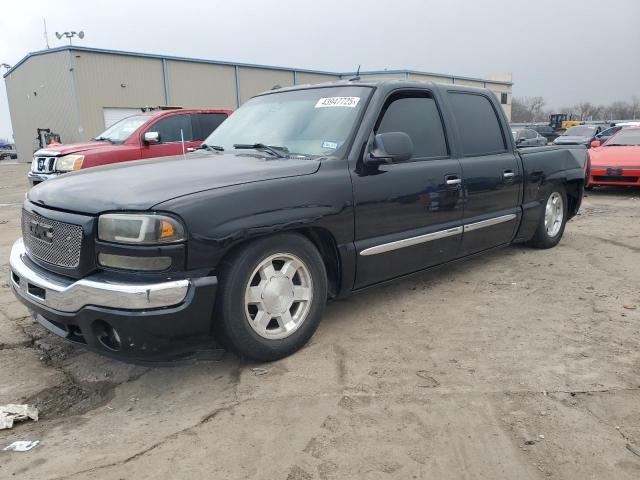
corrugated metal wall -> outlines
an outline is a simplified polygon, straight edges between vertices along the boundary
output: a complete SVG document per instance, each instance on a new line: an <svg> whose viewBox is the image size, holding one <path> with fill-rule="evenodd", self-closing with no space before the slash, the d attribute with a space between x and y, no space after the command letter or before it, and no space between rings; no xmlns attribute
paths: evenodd
<svg viewBox="0 0 640 480"><path fill-rule="evenodd" d="M81 137L78 131L78 119L75 102L73 100L70 66L70 56L68 50L50 54L31 57L19 68L9 74L5 80L12 125L19 161L31 161L33 152L37 147L36 128L48 128L61 135L63 141L68 142L78 141Z"/></svg>
<svg viewBox="0 0 640 480"><path fill-rule="evenodd" d="M429 81L437 83L453 84L453 80L451 77L443 76L426 75L410 73L409 76L409 80L422 81Z"/></svg>
<svg viewBox="0 0 640 480"><path fill-rule="evenodd" d="M168 60L167 65L167 72L169 99L169 104L174 105L194 108L198 107L223 108L236 109L235 67L231 66Z"/></svg>
<svg viewBox="0 0 640 480"><path fill-rule="evenodd" d="M132 108L170 104L191 107L235 108L256 94L269 90L276 85L311 84L337 80L341 78L339 74L303 72L286 69L220 64L124 53L78 50L43 52L29 57L5 78L15 139L20 160L30 161L37 127L49 128L62 135L63 142L68 143L89 139L105 129L103 111L105 107ZM482 87L486 84L500 98L500 93L507 92L509 101L503 107L509 118L511 114L511 94L512 86L483 80L472 80L436 74L395 72L362 73L363 79L392 78L452 83Z"/></svg>
<svg viewBox="0 0 640 480"><path fill-rule="evenodd" d="M241 104L257 94L271 89L276 85L283 87L293 85L294 81L293 71L285 71L245 67L239 67L239 95Z"/></svg>
<svg viewBox="0 0 640 480"><path fill-rule="evenodd" d="M82 134L84 139L88 139L102 132L104 127L103 107L134 107L164 105L164 83L162 65L162 61L158 59L78 51L72 52L77 82L77 90L80 107Z"/></svg>
<svg viewBox="0 0 640 480"><path fill-rule="evenodd" d="M303 72L296 72L296 84L314 84L335 81L340 79L340 76L336 75L331 75L319 74Z"/></svg>

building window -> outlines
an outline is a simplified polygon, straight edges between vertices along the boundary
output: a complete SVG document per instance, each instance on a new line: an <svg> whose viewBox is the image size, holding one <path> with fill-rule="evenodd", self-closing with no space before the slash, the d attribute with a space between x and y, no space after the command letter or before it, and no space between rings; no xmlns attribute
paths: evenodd
<svg viewBox="0 0 640 480"><path fill-rule="evenodd" d="M506 105L508 102L508 94L506 92L502 92L501 95L501 104Z"/></svg>

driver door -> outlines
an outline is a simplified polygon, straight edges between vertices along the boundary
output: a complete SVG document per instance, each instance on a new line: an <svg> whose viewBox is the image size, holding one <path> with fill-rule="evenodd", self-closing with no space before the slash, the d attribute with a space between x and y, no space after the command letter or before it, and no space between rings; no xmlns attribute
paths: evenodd
<svg viewBox="0 0 640 480"><path fill-rule="evenodd" d="M166 116L155 123L149 126L142 135L141 156L142 159L168 156L183 155L183 148L182 139L184 136L184 153L190 147L195 148L202 142L194 140L190 113ZM148 144L144 142L144 133L156 131L159 135L159 143L155 144Z"/></svg>
<svg viewBox="0 0 640 480"><path fill-rule="evenodd" d="M357 253L356 289L413 272L454 259L458 252L462 231L462 173L459 161L451 156L440 112L434 96L427 90L396 91L387 99L372 133L401 132L408 134L414 145L413 157L406 162L367 167L360 158L355 170L351 172L355 210L355 245Z"/></svg>

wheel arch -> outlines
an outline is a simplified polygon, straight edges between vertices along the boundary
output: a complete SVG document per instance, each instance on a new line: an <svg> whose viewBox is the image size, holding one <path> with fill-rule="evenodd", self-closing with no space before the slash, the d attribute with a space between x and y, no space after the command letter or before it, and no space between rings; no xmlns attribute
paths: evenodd
<svg viewBox="0 0 640 480"><path fill-rule="evenodd" d="M284 234L295 234L303 236L313 244L319 252L323 260L327 274L328 288L327 293L329 299L337 297L341 291L343 267L336 239L330 231L321 227L314 226L312 227L303 227L288 229L244 239L226 251L220 259L218 264L223 262L232 255L253 241L275 235Z"/></svg>

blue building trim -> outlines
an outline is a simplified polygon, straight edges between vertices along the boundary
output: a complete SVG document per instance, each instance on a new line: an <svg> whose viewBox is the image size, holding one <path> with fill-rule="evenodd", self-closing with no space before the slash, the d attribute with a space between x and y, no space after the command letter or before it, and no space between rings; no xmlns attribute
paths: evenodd
<svg viewBox="0 0 640 480"><path fill-rule="evenodd" d="M168 72L166 60L163 57L162 62L163 85L164 93L165 106L166 105L170 105L170 96L169 87Z"/></svg>
<svg viewBox="0 0 640 480"><path fill-rule="evenodd" d="M4 74L2 78L5 78L31 57L39 56L62 51L70 51L109 54L134 57L158 59L165 61L179 61L239 67L245 67L294 72L305 73L348 77L355 76L355 72L334 72L318 70L293 68L255 64L222 61L194 58L153 54L95 48L70 45L63 46L29 53ZM513 85L513 82L496 80L491 80L473 77L444 75L440 73L429 72L406 69L400 70L359 71L360 76L366 75L387 74L400 74L408 77L410 74L421 75L426 75L481 82L485 82L490 84Z"/></svg>
<svg viewBox="0 0 640 480"><path fill-rule="evenodd" d="M236 99L236 107L240 107L241 102L240 91L240 69L238 65L235 65L235 83L236 89L235 87Z"/></svg>

